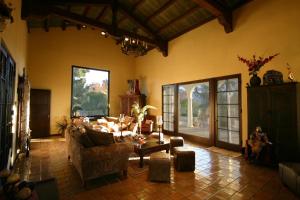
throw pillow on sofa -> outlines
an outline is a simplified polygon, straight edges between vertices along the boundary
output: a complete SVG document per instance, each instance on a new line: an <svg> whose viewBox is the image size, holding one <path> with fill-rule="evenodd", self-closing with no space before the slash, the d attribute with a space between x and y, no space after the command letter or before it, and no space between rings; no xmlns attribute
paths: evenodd
<svg viewBox="0 0 300 200"><path fill-rule="evenodd" d="M79 139L79 142L86 148L92 147L95 146L94 144L87 134L88 133L81 133L78 139Z"/></svg>
<svg viewBox="0 0 300 200"><path fill-rule="evenodd" d="M81 144L86 148L92 147L95 146L95 145L89 137L86 132L85 128L81 128L81 131L78 130L78 129L72 132L72 135L77 142Z"/></svg>
<svg viewBox="0 0 300 200"><path fill-rule="evenodd" d="M99 146L100 145L109 145L115 143L114 139L113 134L109 133L105 133L88 128L86 128L86 133L91 140L94 144Z"/></svg>

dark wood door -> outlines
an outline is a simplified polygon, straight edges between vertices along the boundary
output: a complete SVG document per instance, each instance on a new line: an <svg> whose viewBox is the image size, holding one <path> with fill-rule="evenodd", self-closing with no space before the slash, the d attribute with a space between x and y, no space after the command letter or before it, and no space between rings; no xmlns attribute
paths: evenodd
<svg viewBox="0 0 300 200"><path fill-rule="evenodd" d="M271 101L272 109L272 123L270 127L272 135L275 139L275 147L276 147L275 151L278 161L296 161L297 155L297 123L296 108L297 110L296 99L296 89L295 85L285 85L283 86L279 86L275 88L271 88L271 95L272 103Z"/></svg>
<svg viewBox="0 0 300 200"><path fill-rule="evenodd" d="M35 89L31 89L30 96L30 127L32 131L31 133L31 137L34 138L39 138L46 137L50 135L50 105L51 91L49 90Z"/></svg>

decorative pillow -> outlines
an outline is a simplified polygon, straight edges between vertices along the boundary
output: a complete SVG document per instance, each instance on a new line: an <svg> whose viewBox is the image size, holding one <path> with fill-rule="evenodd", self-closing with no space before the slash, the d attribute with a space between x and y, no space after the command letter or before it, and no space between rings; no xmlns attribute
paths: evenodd
<svg viewBox="0 0 300 200"><path fill-rule="evenodd" d="M81 144L86 148L95 146L95 145L89 137L86 132L86 129L85 128L81 128L84 129L84 132L78 131L80 130L74 131L73 130L72 135L77 142Z"/></svg>
<svg viewBox="0 0 300 200"><path fill-rule="evenodd" d="M108 121L104 118L100 118L102 119L97 119L97 123L100 125L107 124Z"/></svg>
<svg viewBox="0 0 300 200"><path fill-rule="evenodd" d="M108 127L109 132L114 132L114 129L113 128L115 124L114 122L108 122L107 125L107 129Z"/></svg>
<svg viewBox="0 0 300 200"><path fill-rule="evenodd" d="M100 125L100 132L109 133L110 131L106 126Z"/></svg>
<svg viewBox="0 0 300 200"><path fill-rule="evenodd" d="M136 123L131 123L131 125L129 127L129 131L132 131L133 134L136 134L137 132L138 124Z"/></svg>
<svg viewBox="0 0 300 200"><path fill-rule="evenodd" d="M125 124L128 126L129 125L134 121L134 118L129 116L125 116L124 123Z"/></svg>
<svg viewBox="0 0 300 200"><path fill-rule="evenodd" d="M78 136L80 137L78 138L80 143L86 148L92 147L95 146L95 145L89 137L87 133L82 133Z"/></svg>
<svg viewBox="0 0 300 200"><path fill-rule="evenodd" d="M122 123L122 130L124 130L128 129L129 125L130 127L130 123L128 124ZM121 127L121 123L116 124L119 126L117 127Z"/></svg>
<svg viewBox="0 0 300 200"><path fill-rule="evenodd" d="M118 123L119 119L116 117L106 117L106 119L109 123L110 122Z"/></svg>
<svg viewBox="0 0 300 200"><path fill-rule="evenodd" d="M117 124L115 124L111 127L113 131L111 132L118 132L119 130L119 125Z"/></svg>
<svg viewBox="0 0 300 200"><path fill-rule="evenodd" d="M86 128L86 132L89 137L95 145L108 145L116 142L114 140L113 134L109 133L105 133L93 130L88 128L87 130Z"/></svg>

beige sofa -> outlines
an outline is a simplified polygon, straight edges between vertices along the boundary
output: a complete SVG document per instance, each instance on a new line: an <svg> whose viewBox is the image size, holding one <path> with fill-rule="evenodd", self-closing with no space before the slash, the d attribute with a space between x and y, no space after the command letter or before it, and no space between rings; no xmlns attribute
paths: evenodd
<svg viewBox="0 0 300 200"><path fill-rule="evenodd" d="M127 176L127 171L129 154L133 151L133 146L128 143L114 143L107 145L94 146L90 147L85 147L78 139L78 135L81 134L79 130L73 128L69 128L66 132L66 138L68 157L77 170L81 178L84 186L86 183L86 181L105 175L109 174L118 173L124 176Z"/></svg>

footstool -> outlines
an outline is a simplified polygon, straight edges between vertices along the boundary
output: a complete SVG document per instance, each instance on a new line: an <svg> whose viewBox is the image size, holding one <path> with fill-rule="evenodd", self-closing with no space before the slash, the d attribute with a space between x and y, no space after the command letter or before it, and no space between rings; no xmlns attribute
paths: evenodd
<svg viewBox="0 0 300 200"><path fill-rule="evenodd" d="M159 152L151 154L150 158L149 167L149 177L150 181L171 182L170 181L170 172L171 166L170 155L166 153L162 152Z"/></svg>
<svg viewBox="0 0 300 200"><path fill-rule="evenodd" d="M177 136L173 136L171 137L170 138L170 152L173 156L174 152L174 147L183 146L184 146L184 141L183 137Z"/></svg>
<svg viewBox="0 0 300 200"><path fill-rule="evenodd" d="M285 185L289 188L295 193L299 195L300 195L300 163L279 163L279 174L280 178L284 185Z"/></svg>
<svg viewBox="0 0 300 200"><path fill-rule="evenodd" d="M188 148L184 147L174 147L174 165L176 170L179 171L194 171L195 169L195 152L192 150Z"/></svg>

